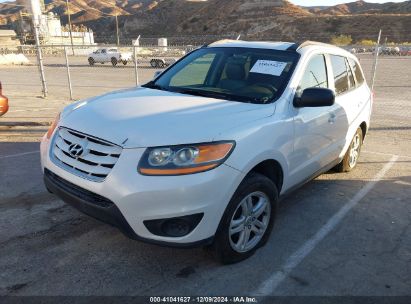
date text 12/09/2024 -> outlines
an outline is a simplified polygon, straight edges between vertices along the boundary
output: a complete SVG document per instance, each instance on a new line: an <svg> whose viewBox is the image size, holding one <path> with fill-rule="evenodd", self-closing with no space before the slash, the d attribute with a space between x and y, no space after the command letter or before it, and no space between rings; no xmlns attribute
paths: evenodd
<svg viewBox="0 0 411 304"><path fill-rule="evenodd" d="M258 303L257 299L254 297L245 297L241 296L227 297L214 297L206 296L204 297L200 296L195 297L150 297L150 303Z"/></svg>

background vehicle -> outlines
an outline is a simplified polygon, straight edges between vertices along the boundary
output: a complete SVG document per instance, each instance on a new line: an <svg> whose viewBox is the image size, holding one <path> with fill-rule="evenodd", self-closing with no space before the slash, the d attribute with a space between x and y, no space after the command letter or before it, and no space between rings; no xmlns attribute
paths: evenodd
<svg viewBox="0 0 411 304"><path fill-rule="evenodd" d="M6 96L2 95L2 85L0 81L0 116L6 114L9 108L8 102L8 98Z"/></svg>
<svg viewBox="0 0 411 304"><path fill-rule="evenodd" d="M152 58L150 61L150 63L151 67L156 68L162 68L170 66L170 65L175 63L178 60L174 58Z"/></svg>
<svg viewBox="0 0 411 304"><path fill-rule="evenodd" d="M99 49L89 55L88 60L89 65L92 66L96 63L102 63L102 64L110 62L113 66L115 66L120 63L124 64L122 65L127 65L128 62L132 61L133 55L129 52L121 52L116 48L102 48L104 49Z"/></svg>
<svg viewBox="0 0 411 304"><path fill-rule="evenodd" d="M402 56L411 56L411 47L403 47L402 49L401 47L400 54Z"/></svg>

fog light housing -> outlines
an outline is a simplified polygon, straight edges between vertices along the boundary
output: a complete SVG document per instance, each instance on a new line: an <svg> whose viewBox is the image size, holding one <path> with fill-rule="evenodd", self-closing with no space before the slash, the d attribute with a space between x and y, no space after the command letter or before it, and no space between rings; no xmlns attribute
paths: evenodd
<svg viewBox="0 0 411 304"><path fill-rule="evenodd" d="M144 221L144 224L149 231L153 234L159 236L170 237L175 238L179 237L183 237L187 235L193 231L198 225L203 217L204 213L199 213L201 214L196 214L187 216L165 219L154 220Z"/></svg>

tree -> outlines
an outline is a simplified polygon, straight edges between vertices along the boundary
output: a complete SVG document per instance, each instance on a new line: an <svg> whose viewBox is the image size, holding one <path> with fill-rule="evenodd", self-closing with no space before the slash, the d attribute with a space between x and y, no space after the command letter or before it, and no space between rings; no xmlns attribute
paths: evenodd
<svg viewBox="0 0 411 304"><path fill-rule="evenodd" d="M338 36L333 36L331 39L331 44L342 46L350 45L352 42L353 41L351 35L344 35L342 34Z"/></svg>

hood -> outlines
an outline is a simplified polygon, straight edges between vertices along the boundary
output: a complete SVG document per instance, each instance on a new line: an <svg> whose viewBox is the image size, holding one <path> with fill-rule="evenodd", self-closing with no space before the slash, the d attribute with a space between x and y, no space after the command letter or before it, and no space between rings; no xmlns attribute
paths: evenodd
<svg viewBox="0 0 411 304"><path fill-rule="evenodd" d="M145 88L134 88L107 94L73 105L71 109L66 109L63 113L60 125L93 136L103 139L126 148L139 148L156 146L211 142L219 133L236 126L272 115L275 108L273 104L265 105L252 104L200 97Z"/></svg>

